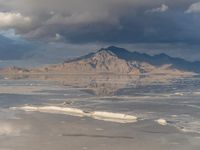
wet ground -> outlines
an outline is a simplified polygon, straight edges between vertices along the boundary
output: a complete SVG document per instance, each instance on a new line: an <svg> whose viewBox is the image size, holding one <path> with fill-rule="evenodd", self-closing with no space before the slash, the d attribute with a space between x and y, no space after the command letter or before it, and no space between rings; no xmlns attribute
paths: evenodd
<svg viewBox="0 0 200 150"><path fill-rule="evenodd" d="M199 150L200 146L200 77L172 79L164 82L152 81L146 79L125 77L87 77L83 76L75 77L66 76L63 81L59 80L51 80L47 77L37 78L20 78L16 79L2 77L0 81L0 150L48 150L63 149L78 150L83 149L100 150L104 149L109 150L130 150L134 149L147 150ZM100 117L101 119L85 115L76 116L71 113L64 113L58 110L54 111L50 110L43 111L30 111L11 108L21 108L25 106L39 107L54 106L58 108L73 108L82 110L87 113L95 111L129 115L137 117L137 121L129 122L122 122Z"/></svg>

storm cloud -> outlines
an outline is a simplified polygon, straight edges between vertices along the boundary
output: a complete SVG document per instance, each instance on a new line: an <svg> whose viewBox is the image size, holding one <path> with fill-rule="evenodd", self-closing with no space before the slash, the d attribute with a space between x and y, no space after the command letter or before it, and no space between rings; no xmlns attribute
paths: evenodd
<svg viewBox="0 0 200 150"><path fill-rule="evenodd" d="M196 0L149 0L55 0L42 0L38 1L34 0L0 0L0 31L14 30L16 35L20 36L20 37L29 41L41 41L49 43L54 42L54 43L81 44L92 44L109 45L113 44L117 45L124 44L162 44L166 45L171 44L199 45L200 33L199 27L200 25L200 11L199 2Z"/></svg>
<svg viewBox="0 0 200 150"><path fill-rule="evenodd" d="M181 1L177 0L172 1L170 0L93 0L46 0L37 1L33 0L8 0L7 2L4 1L0 1L0 11L1 9L0 15L1 29L13 28L16 30L16 34L19 34L28 39L41 39L46 41L59 40L63 40L70 43L107 42L106 43L112 42L129 43L151 43L188 42L197 42L200 37L200 31L197 30L196 26L199 25L199 21L195 21L193 14L185 13L183 12L198 12L199 4L194 0L189 2L186 0ZM183 23L183 27L179 22L185 20L191 22L195 22L196 25ZM193 25L196 27L192 31ZM196 36L192 36L194 32Z"/></svg>

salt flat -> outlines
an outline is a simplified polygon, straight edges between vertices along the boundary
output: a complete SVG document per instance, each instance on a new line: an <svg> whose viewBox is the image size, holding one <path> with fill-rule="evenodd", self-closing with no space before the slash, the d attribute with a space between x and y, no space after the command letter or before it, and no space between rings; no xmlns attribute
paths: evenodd
<svg viewBox="0 0 200 150"><path fill-rule="evenodd" d="M200 78L189 78L160 83L150 82L144 84L136 79L132 80L129 78L126 83L116 79L112 80L103 79L95 80L87 77L88 80L80 79L85 82L80 82L79 77L76 80L73 76L72 81L66 85L61 82L52 82L52 79L42 80L21 79L19 80L0 80L0 89L6 89L0 93L0 101L1 105L0 112L0 144L2 149L25 150L46 149L50 150L59 149L87 149L98 150L102 149L115 150L120 149L131 150L134 148L142 150L154 150L158 149L169 150L199 150L200 132L200 112L199 108L200 104L199 97L195 94L200 91L199 82ZM182 95L173 93L183 93ZM17 89L15 93L13 89Z"/></svg>

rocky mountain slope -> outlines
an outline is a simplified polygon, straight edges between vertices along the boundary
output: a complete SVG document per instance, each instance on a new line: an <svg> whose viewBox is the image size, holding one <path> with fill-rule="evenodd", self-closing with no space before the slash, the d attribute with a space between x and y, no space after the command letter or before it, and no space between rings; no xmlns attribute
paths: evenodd
<svg viewBox="0 0 200 150"><path fill-rule="evenodd" d="M191 72L199 72L198 67L194 68L198 62L189 62L182 59L177 58L173 58L164 54L152 56L135 52L130 52L124 49L112 46L112 47L105 48L101 49L95 53L91 53L87 55L74 59L66 61L61 64L50 65L38 68L30 69L23 69L14 67L12 68L1 70L0 72L15 73L53 73L76 74L124 74L133 75L152 74L156 74L163 75L161 74L174 75L188 75L193 73Z"/></svg>

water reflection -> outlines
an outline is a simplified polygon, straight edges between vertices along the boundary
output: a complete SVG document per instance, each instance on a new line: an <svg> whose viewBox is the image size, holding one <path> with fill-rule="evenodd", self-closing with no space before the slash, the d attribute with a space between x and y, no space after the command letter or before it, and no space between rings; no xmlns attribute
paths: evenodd
<svg viewBox="0 0 200 150"><path fill-rule="evenodd" d="M146 92L153 90L151 89L158 89L159 91L161 85L166 86L172 84L175 79L177 78L171 76L163 75L149 76L151 75L136 76L114 75L73 75L55 74L47 75L45 74L41 75L35 74L31 74L33 75L23 75L19 76L13 75L1 76L1 79L12 80L18 80L27 79L43 81L55 82L64 86L68 86L76 88L82 88L82 92L83 91L96 96L104 96L121 95L126 94L124 95L131 94L141 93L145 93L144 91L144 87L148 87ZM156 85L159 85L158 88L156 88ZM150 87L154 86L154 88Z"/></svg>

